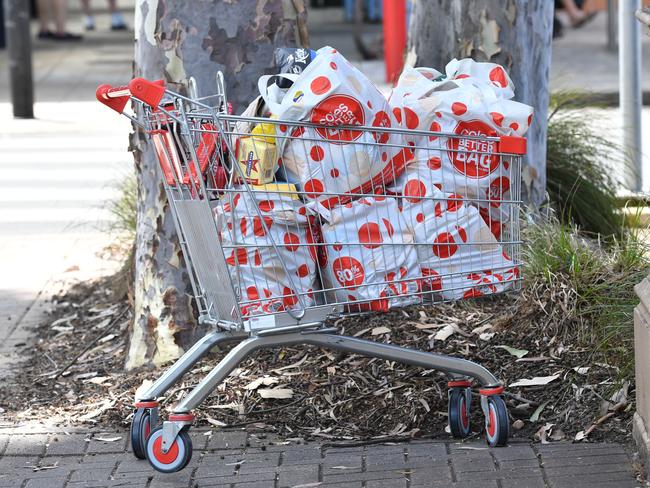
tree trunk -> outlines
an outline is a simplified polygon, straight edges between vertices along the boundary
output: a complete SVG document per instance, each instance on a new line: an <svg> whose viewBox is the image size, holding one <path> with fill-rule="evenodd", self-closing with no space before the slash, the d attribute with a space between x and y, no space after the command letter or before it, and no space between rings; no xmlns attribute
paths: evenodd
<svg viewBox="0 0 650 488"><path fill-rule="evenodd" d="M224 73L229 98L238 114L257 94L257 81L260 75L273 73L273 51L277 46L295 46L296 14L294 6L303 2L276 0L244 0L232 1L208 0L187 2L183 0L138 0L136 4L134 76L153 80L164 79L170 89L185 92L188 78L192 76L197 80L200 96L212 94L216 88L216 74L220 69ZM158 165L151 146L142 132L137 130L131 141L138 178L138 195L135 264L134 322L126 364L127 368L151 364L161 364L177 357L205 332L195 321L190 283L159 173Z"/></svg>
<svg viewBox="0 0 650 488"><path fill-rule="evenodd" d="M535 112L532 125L527 135L528 143L528 152L522 175L522 191L525 200L539 205L545 198L547 112L549 100L549 74L551 53L553 2L548 0L434 0L416 0L411 18L409 37L409 61L413 60L416 66L427 66L441 70L450 59L470 57L478 61L488 61L500 64L507 69L515 85L516 92L515 100L534 106Z"/></svg>

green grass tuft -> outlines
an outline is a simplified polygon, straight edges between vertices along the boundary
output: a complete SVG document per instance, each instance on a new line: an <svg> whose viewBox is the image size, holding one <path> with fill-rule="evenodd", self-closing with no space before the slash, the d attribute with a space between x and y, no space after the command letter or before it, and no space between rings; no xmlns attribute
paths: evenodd
<svg viewBox="0 0 650 488"><path fill-rule="evenodd" d="M135 174L129 174L114 186L120 191L118 198L109 202L108 209L113 219L110 225L110 231L116 234L119 238L131 243L135 241L137 216L137 180Z"/></svg>
<svg viewBox="0 0 650 488"><path fill-rule="evenodd" d="M619 232L621 238L613 238L608 241L587 237L579 232L576 226L564 224L553 217L543 222L528 226L525 231L524 253L526 285L523 293L525 297L543 305L545 317L543 326L548 337L556 337L565 343L585 347L602 356L607 363L619 368L622 376L626 378L632 377L634 368L633 341L633 309L639 303L634 291L634 286L647 276L650 269L650 262L647 247L633 231Z"/></svg>
<svg viewBox="0 0 650 488"><path fill-rule="evenodd" d="M581 97L573 93L561 93L552 95L548 125L547 156L547 189L551 203L563 223L575 223L582 231L605 236L620 235L624 218L616 202L616 189L620 182L612 176L611 165L626 166L626 160L622 148L604 138L600 133L590 126L589 119L582 109Z"/></svg>

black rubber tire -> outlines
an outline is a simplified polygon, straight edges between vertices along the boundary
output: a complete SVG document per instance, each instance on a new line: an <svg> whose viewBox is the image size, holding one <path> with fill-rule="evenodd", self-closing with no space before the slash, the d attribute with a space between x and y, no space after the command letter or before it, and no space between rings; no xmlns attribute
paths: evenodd
<svg viewBox="0 0 650 488"><path fill-rule="evenodd" d="M159 427L152 431L147 442L147 446L146 450L147 458L151 466L156 470L163 473L172 473L180 471L185 468L190 461L192 456L192 442L186 428L180 431L174 442L178 444L178 456L168 462L163 462L155 457L154 454L156 451L155 444L158 438L162 436L162 427Z"/></svg>
<svg viewBox="0 0 650 488"><path fill-rule="evenodd" d="M490 447L502 447L507 445L509 436L509 419L506 405L502 396L499 395L487 396L488 408L488 414L485 419L486 435L486 441Z"/></svg>
<svg viewBox="0 0 650 488"><path fill-rule="evenodd" d="M454 387L449 390L448 409L448 421L452 437L459 439L467 438L471 433L471 423L466 404L468 398L467 391L470 392L469 398L471 399L471 389L465 388Z"/></svg>
<svg viewBox="0 0 650 488"><path fill-rule="evenodd" d="M148 427L149 433L151 429L150 422L150 413L148 409L144 408L137 408L131 423L130 435L132 450L135 457L139 459L146 459L147 428Z"/></svg>

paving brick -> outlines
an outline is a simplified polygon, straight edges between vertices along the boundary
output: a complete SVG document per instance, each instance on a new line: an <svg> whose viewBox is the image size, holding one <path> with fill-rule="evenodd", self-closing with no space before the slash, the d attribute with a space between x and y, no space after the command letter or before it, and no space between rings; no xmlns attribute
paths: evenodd
<svg viewBox="0 0 650 488"><path fill-rule="evenodd" d="M543 457L542 459L543 467L548 468L567 466L585 466L607 464L629 464L629 457L623 453L597 455L592 455L572 457L551 457L553 458Z"/></svg>
<svg viewBox="0 0 650 488"><path fill-rule="evenodd" d="M467 459L463 456L459 457L451 457L453 469L457 472L488 471L495 471L496 467L492 458L475 458Z"/></svg>
<svg viewBox="0 0 650 488"><path fill-rule="evenodd" d="M373 480L398 479L405 479L407 475L403 472L393 471L374 471L372 472L355 472L327 475L323 475L323 482L328 483L366 481Z"/></svg>
<svg viewBox="0 0 650 488"><path fill-rule="evenodd" d="M420 480L415 482L411 482L410 487L413 488L481 488L498 488L497 482L493 480L451 483L443 480L436 480L422 481Z"/></svg>
<svg viewBox="0 0 650 488"><path fill-rule="evenodd" d="M450 483L452 481L450 469L446 466L441 467L425 467L413 469L411 471L407 476L411 481L411 485L425 484L432 481L438 481Z"/></svg>
<svg viewBox="0 0 650 488"><path fill-rule="evenodd" d="M97 453L121 453L125 451L128 437L125 433L110 433L108 434L105 433L93 436L88 444L87 451L88 454ZM114 438L120 436L119 440L109 442L97 440L103 438Z"/></svg>
<svg viewBox="0 0 650 488"><path fill-rule="evenodd" d="M395 479L385 479L383 480L370 480L366 482L365 487L368 488L404 488L408 485L406 479L401 480Z"/></svg>
<svg viewBox="0 0 650 488"><path fill-rule="evenodd" d="M352 482L344 481L342 482L331 483L327 482L328 483L323 483L316 488L361 488L363 483L359 482Z"/></svg>
<svg viewBox="0 0 650 488"><path fill-rule="evenodd" d="M208 462L207 464L205 458L201 463L196 472L194 476L198 479L203 478L208 478L222 476L231 476L235 474L235 466L227 465L222 461L218 462Z"/></svg>
<svg viewBox="0 0 650 488"><path fill-rule="evenodd" d="M12 435L9 440L4 453L4 456L14 456L41 455L45 450L45 446L49 435L43 434L34 434L32 435Z"/></svg>
<svg viewBox="0 0 650 488"><path fill-rule="evenodd" d="M538 445L534 446L538 452L543 458L560 457L582 457L592 455L596 455L619 454L624 452L621 446L607 443L590 443L584 444L562 443Z"/></svg>
<svg viewBox="0 0 650 488"><path fill-rule="evenodd" d="M542 478L542 471L538 468L517 468L515 469L503 469L496 471L483 471L461 472L456 473L458 481L483 480L509 479L530 478Z"/></svg>
<svg viewBox="0 0 650 488"><path fill-rule="evenodd" d="M26 482L25 488L64 488L68 477L57 477L55 478L48 478L30 479Z"/></svg>
<svg viewBox="0 0 650 488"><path fill-rule="evenodd" d="M537 459L537 455L531 447L527 445L512 445L505 448L496 448L491 450L491 455L499 461L507 461L531 459Z"/></svg>
<svg viewBox="0 0 650 488"><path fill-rule="evenodd" d="M10 436L6 434L0 434L0 456L4 454L4 451L8 443Z"/></svg>
<svg viewBox="0 0 650 488"><path fill-rule="evenodd" d="M246 447L247 433L243 431L214 431L213 434L209 440L206 448L210 450L221 449L241 449Z"/></svg>
<svg viewBox="0 0 650 488"><path fill-rule="evenodd" d="M293 465L291 466L281 466L278 470L278 485L280 488L291 487L295 485L298 485L317 482L319 470L317 465L302 466L298 465Z"/></svg>
<svg viewBox="0 0 650 488"><path fill-rule="evenodd" d="M579 464L571 466L549 467L545 467L545 471L549 477L555 477L579 475L584 473L591 474L595 474L600 473L605 474L612 473L625 472L632 473L632 468L630 464L624 463L620 463L616 464Z"/></svg>
<svg viewBox="0 0 650 488"><path fill-rule="evenodd" d="M195 478L197 483L201 486L214 486L227 485L233 483L266 482L266 486L270 487L274 486L274 481L276 476L274 472L267 472L263 473L259 473L243 475L236 475L216 477Z"/></svg>
<svg viewBox="0 0 650 488"><path fill-rule="evenodd" d="M630 483L636 483L634 476L629 472L622 471L601 473L592 474L587 469L579 474L560 476L547 475L549 481L552 488L576 488L581 485L586 486L594 486L595 483L610 483L614 482L619 483L622 488L626 483L633 487L638 485Z"/></svg>
<svg viewBox="0 0 650 488"><path fill-rule="evenodd" d="M147 472L151 470L151 467L147 461L143 460L137 459L133 457L132 459L119 462L116 472L118 473L137 472Z"/></svg>
<svg viewBox="0 0 650 488"><path fill-rule="evenodd" d="M192 470L187 468L182 471L177 473L172 473L168 474L151 472L152 479L151 484L152 487L167 487L180 488L189 486L192 475Z"/></svg>
<svg viewBox="0 0 650 488"><path fill-rule="evenodd" d="M503 469L514 468L534 468L539 466L539 461L536 457L531 459L523 459L505 460L497 461L499 467Z"/></svg>
<svg viewBox="0 0 650 488"><path fill-rule="evenodd" d="M282 465L293 464L304 464L319 463L321 459L321 450L310 446L309 448L305 447L304 449L287 449L282 452Z"/></svg>
<svg viewBox="0 0 650 488"><path fill-rule="evenodd" d="M270 488L274 485L264 481L254 481L250 482L243 482L235 483L233 486L236 488Z"/></svg>
<svg viewBox="0 0 650 488"><path fill-rule="evenodd" d="M69 481L108 481L113 470L112 466L108 468L93 468L91 469L87 466L83 466L79 469L74 471Z"/></svg>
<svg viewBox="0 0 650 488"><path fill-rule="evenodd" d="M251 464L263 464L268 465L275 466L279 465L280 456L280 452L259 452L251 453L247 452L238 456L243 462L242 464L250 465Z"/></svg>
<svg viewBox="0 0 650 488"><path fill-rule="evenodd" d="M141 477L139 478L134 478L113 480L101 481L87 481L69 482L66 486L66 488L118 488L116 487L125 488L146 488L149 483L149 477Z"/></svg>
<svg viewBox="0 0 650 488"><path fill-rule="evenodd" d="M190 430L189 433L192 443L193 451L202 451L206 449L210 436L206 435L207 431L198 431ZM212 432L208 432L213 436Z"/></svg>
<svg viewBox="0 0 650 488"><path fill-rule="evenodd" d="M545 482L540 476L539 478L532 478L514 479L516 480L508 479L501 479L500 482L501 488L547 488Z"/></svg>
<svg viewBox="0 0 650 488"><path fill-rule="evenodd" d="M413 442L408 445L407 449L409 456L420 456L439 457L443 457L447 455L447 446L443 443L421 442Z"/></svg>
<svg viewBox="0 0 650 488"><path fill-rule="evenodd" d="M84 454L88 444L86 435L80 434L65 435L57 434L50 437L46 451L46 455L79 455Z"/></svg>
<svg viewBox="0 0 650 488"><path fill-rule="evenodd" d="M8 476L13 473L18 474L23 474L27 473L30 467L37 466L39 462L39 458L35 456L31 456L27 457L23 456L10 457L9 455L4 457L0 458L0 475Z"/></svg>
<svg viewBox="0 0 650 488"><path fill-rule="evenodd" d="M414 468L436 468L445 467L449 465L449 457L417 457L409 456L405 464L409 467Z"/></svg>
<svg viewBox="0 0 650 488"><path fill-rule="evenodd" d="M335 475L345 473L360 473L362 470L362 466L360 461L359 464L350 463L342 464L336 464L328 466L322 464L322 471L323 475Z"/></svg>
<svg viewBox="0 0 650 488"><path fill-rule="evenodd" d="M405 462L401 456L394 457L390 457L386 456L386 457L371 459L366 461L365 470L369 472L371 471L394 470L399 470L403 471L409 468L409 464Z"/></svg>
<svg viewBox="0 0 650 488"><path fill-rule="evenodd" d="M6 476L0 475L0 488L15 488L21 486L25 479L24 477L12 474L11 476Z"/></svg>

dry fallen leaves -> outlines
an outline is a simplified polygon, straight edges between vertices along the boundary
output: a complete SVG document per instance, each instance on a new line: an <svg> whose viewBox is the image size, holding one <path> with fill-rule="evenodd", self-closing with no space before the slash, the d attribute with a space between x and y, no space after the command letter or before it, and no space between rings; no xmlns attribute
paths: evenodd
<svg viewBox="0 0 650 488"><path fill-rule="evenodd" d="M288 388L274 388L272 389L258 389L257 391L260 396L265 399L289 399L293 397L293 390Z"/></svg>
<svg viewBox="0 0 650 488"><path fill-rule="evenodd" d="M536 377L529 379L522 379L518 380L513 383L509 384L509 388L518 387L522 387L541 386L546 385L558 379L561 376L556 374L556 375L547 376L543 377Z"/></svg>

